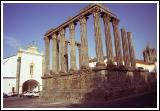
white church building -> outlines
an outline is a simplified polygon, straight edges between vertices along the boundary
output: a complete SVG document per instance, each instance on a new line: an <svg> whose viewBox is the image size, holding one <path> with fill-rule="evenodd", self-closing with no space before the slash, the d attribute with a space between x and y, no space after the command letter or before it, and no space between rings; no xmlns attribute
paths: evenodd
<svg viewBox="0 0 160 111"><path fill-rule="evenodd" d="M29 45L26 50L20 48L17 53L17 54L3 59L3 92L8 93L13 92L17 92L15 93L20 94L26 91L33 91L31 90L40 91L42 88L42 78L41 80L43 70L42 65L44 60L42 59L44 58L43 54L38 51L38 48L35 43L33 43Z"/></svg>

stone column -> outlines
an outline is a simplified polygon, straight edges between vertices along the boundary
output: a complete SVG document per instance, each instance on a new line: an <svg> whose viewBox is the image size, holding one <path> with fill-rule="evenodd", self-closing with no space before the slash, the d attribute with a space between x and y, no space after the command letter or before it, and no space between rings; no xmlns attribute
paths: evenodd
<svg viewBox="0 0 160 111"><path fill-rule="evenodd" d="M112 42L110 28L110 16L108 14L104 14L103 17L105 32L105 37L106 45L107 59L107 63L109 64L113 64L113 55L112 46Z"/></svg>
<svg viewBox="0 0 160 111"><path fill-rule="evenodd" d="M121 47L119 34L118 23L119 25L119 20L114 18L112 21L113 29L114 33L114 37L115 49L116 55L117 65L123 65L123 61L122 56Z"/></svg>
<svg viewBox="0 0 160 111"><path fill-rule="evenodd" d="M45 59L43 54L42 58L43 56L42 61L42 76L44 76L45 72Z"/></svg>
<svg viewBox="0 0 160 111"><path fill-rule="evenodd" d="M94 25L95 37L96 49L97 63L96 65L102 65L103 64L104 65L103 48L102 45L101 35L100 22L99 17L100 19L100 9L99 8L95 8L93 11Z"/></svg>
<svg viewBox="0 0 160 111"><path fill-rule="evenodd" d="M75 25L76 24L73 23L69 24L70 36L70 58L71 70L76 70L77 69L76 64L76 53L75 40Z"/></svg>
<svg viewBox="0 0 160 111"><path fill-rule="evenodd" d="M65 68L68 73L68 41L65 41Z"/></svg>
<svg viewBox="0 0 160 111"><path fill-rule="evenodd" d="M88 67L89 65L88 50L88 45L87 34L86 23L86 19L88 19L84 16L82 16L81 18L80 16L79 22L80 20L80 24L81 36L81 47L80 45L78 46L79 50L79 54L80 56L79 60L82 60L80 61L79 62L81 67L82 65ZM80 51L81 50L83 51Z"/></svg>
<svg viewBox="0 0 160 111"><path fill-rule="evenodd" d="M45 75L45 60L43 55L42 62L42 77ZM46 82L45 84L46 80L47 79L42 78L42 86L42 90L46 90Z"/></svg>
<svg viewBox="0 0 160 111"><path fill-rule="evenodd" d="M65 73L66 72L65 65L65 56L64 58L65 50L65 29L61 29L60 34L60 56L61 60L60 58L61 64L61 72Z"/></svg>
<svg viewBox="0 0 160 111"><path fill-rule="evenodd" d="M53 73L57 73L57 35L54 33L52 36L52 42L53 40L52 49L52 71Z"/></svg>
<svg viewBox="0 0 160 111"><path fill-rule="evenodd" d="M135 53L132 39L131 32L127 32L127 35L129 47L130 58L131 64L132 67L136 67L135 57Z"/></svg>
<svg viewBox="0 0 160 111"><path fill-rule="evenodd" d="M123 58L125 66L130 66L129 53L129 48L128 43L126 30L122 28L121 31L122 44L123 48Z"/></svg>
<svg viewBox="0 0 160 111"><path fill-rule="evenodd" d="M16 81L16 90L17 94L19 94L20 82L20 78L21 64L21 57L18 57L17 62L17 68Z"/></svg>
<svg viewBox="0 0 160 111"><path fill-rule="evenodd" d="M83 62L82 58L81 45L79 44L76 46L78 47L79 57L79 68L83 67L82 66L82 60ZM84 65L83 64L83 66L84 66Z"/></svg>
<svg viewBox="0 0 160 111"><path fill-rule="evenodd" d="M50 60L50 55L49 42L49 38L47 37L44 38L45 42L45 75L49 75L49 74L50 62L49 64Z"/></svg>
<svg viewBox="0 0 160 111"><path fill-rule="evenodd" d="M59 64L60 66L59 61L59 52L60 54L59 49L59 40L57 38L57 44L56 55L57 67L57 71L59 71Z"/></svg>

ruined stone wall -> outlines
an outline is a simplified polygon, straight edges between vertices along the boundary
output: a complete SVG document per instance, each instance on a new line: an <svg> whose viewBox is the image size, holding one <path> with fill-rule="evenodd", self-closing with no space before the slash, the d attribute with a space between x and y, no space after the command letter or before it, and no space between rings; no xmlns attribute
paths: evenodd
<svg viewBox="0 0 160 111"><path fill-rule="evenodd" d="M48 82L47 86L49 86L46 90L41 92L41 97L43 102L64 102L79 103L91 101L104 101L131 95L143 93L151 90L155 90L156 88L156 74L154 73L150 73L144 70L127 68L123 67L116 67L112 68L106 68L98 70L97 69L93 70L85 71L75 71L75 72L71 74L67 73L62 75L53 75L49 78L44 79Z"/></svg>

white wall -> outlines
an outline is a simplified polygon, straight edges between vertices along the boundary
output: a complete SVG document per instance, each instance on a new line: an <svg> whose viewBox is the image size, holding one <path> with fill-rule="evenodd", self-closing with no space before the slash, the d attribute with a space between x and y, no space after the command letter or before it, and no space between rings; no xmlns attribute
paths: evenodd
<svg viewBox="0 0 160 111"><path fill-rule="evenodd" d="M15 91L16 89L16 81L15 76L16 78L17 64L17 56L15 55L16 56L12 56L7 58L3 60L3 92L7 93L12 92L12 87L15 87ZM6 77L13 77L9 79L9 78Z"/></svg>
<svg viewBox="0 0 160 111"><path fill-rule="evenodd" d="M35 54L28 53L22 52L21 57L21 61L20 78L20 94L22 90L22 86L24 82L30 79L33 79L39 82L40 86L41 86L40 89L41 91L42 87L42 78L41 80L42 74L42 56L38 54L35 55ZM7 58L3 60L3 77L12 77L16 77L17 69L17 60L18 56L16 56L18 55ZM13 79L5 79L3 78L3 91L7 93L11 92L12 91L12 87L15 87L16 90L16 80L15 78ZM30 71L30 63L32 62L34 63L34 67L33 71L34 70L32 78L31 78Z"/></svg>
<svg viewBox="0 0 160 111"><path fill-rule="evenodd" d="M17 56L13 56L8 58L7 58L3 60L3 77L16 77L17 65Z"/></svg>
<svg viewBox="0 0 160 111"><path fill-rule="evenodd" d="M137 68L138 67L142 67L147 70L149 70L149 72L154 72L155 70L156 65L154 64L149 65L145 64L142 64L136 63Z"/></svg>
<svg viewBox="0 0 160 111"><path fill-rule="evenodd" d="M41 86L42 84L42 78L41 80L42 74L42 56L27 54L28 53L23 53L21 57L21 67L20 76L21 74L20 79L20 87L22 87L23 83L28 80L30 79L34 79L34 80L38 81ZM30 65L33 61L34 65L33 72L33 77L31 78L30 71Z"/></svg>
<svg viewBox="0 0 160 111"><path fill-rule="evenodd" d="M15 92L16 90L16 79L3 79L3 92L7 93L12 92L12 87L15 87Z"/></svg>

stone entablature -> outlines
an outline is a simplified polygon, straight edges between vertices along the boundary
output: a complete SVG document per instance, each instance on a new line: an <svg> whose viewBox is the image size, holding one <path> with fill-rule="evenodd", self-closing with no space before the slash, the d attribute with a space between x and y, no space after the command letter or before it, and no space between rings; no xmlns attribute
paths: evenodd
<svg viewBox="0 0 160 111"><path fill-rule="evenodd" d="M46 32L45 36L48 36L54 34L52 33L60 32L58 31L62 28L65 28L69 26L69 24L73 23L71 22L76 22L80 20L78 19L82 16L90 16L88 15L92 14L92 10L95 8L99 8L101 11L101 13L107 13L110 17L115 18L116 18L118 17L103 6L102 5L97 3L98 4L90 4L88 7L81 10L80 13L73 17L72 17L68 20L56 28L53 29L52 27L48 32Z"/></svg>

